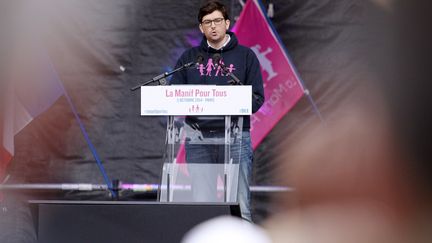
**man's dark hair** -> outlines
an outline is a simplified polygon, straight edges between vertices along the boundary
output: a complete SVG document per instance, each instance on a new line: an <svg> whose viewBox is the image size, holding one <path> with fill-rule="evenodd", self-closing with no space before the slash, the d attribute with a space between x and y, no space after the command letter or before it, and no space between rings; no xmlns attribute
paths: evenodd
<svg viewBox="0 0 432 243"><path fill-rule="evenodd" d="M227 20L229 19L227 7L225 5L218 1L209 1L206 3L199 9L198 18L199 23L201 23L204 16L208 15L217 10L221 12L225 20Z"/></svg>

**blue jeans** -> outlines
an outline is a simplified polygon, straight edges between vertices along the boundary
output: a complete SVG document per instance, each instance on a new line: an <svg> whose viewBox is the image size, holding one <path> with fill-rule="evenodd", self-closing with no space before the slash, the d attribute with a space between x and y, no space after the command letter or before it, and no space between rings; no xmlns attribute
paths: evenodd
<svg viewBox="0 0 432 243"><path fill-rule="evenodd" d="M250 192L249 185L251 180L253 157L253 152L251 144L250 133L249 131L243 131L242 134L241 139L232 144L230 150L234 163L239 163L239 167L238 190L237 199L239 203L242 217L247 220L252 221L250 205ZM211 164L220 163L224 163L224 144L212 145L194 144L186 143L186 158L188 163L207 163ZM210 193L194 193L194 188L200 187L197 190L203 191L202 188L216 188L217 178L209 178L209 176L214 176L208 174L191 171L191 176L202 178L199 180L204 184L197 185L193 185L192 192L196 197L194 198L198 201L206 199L207 200L212 200L216 201L216 193L212 193L210 189L206 191ZM221 132L217 133L209 135L223 137L225 135ZM204 138L210 134L203 133Z"/></svg>

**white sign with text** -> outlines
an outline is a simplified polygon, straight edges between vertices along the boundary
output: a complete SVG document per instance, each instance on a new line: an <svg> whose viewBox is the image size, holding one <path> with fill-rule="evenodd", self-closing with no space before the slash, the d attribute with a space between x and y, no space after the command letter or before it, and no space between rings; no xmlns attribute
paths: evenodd
<svg viewBox="0 0 432 243"><path fill-rule="evenodd" d="M252 115L252 87L249 85L238 86L196 85L174 85L170 86L141 86L141 116L161 116L172 115L176 116L189 115Z"/></svg>

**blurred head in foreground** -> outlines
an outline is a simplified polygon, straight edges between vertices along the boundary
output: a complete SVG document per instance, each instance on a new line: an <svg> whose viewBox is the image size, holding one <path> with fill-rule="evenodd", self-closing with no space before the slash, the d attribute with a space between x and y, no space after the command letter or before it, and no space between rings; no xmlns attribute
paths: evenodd
<svg viewBox="0 0 432 243"><path fill-rule="evenodd" d="M196 226L184 236L182 243L218 243L222 242L229 243L272 243L263 230L249 222L240 218L231 216L219 216Z"/></svg>

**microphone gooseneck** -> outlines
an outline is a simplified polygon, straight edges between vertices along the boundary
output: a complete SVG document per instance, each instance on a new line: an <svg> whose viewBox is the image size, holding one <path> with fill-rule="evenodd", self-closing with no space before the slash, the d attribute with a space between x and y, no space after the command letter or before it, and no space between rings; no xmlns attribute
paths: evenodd
<svg viewBox="0 0 432 243"><path fill-rule="evenodd" d="M169 72L165 72L149 80L134 87L129 90L134 91L138 89L142 86L148 85L157 81L159 85L166 85L167 83L165 78L175 73L189 68L198 66L203 63L204 59L204 57L201 53L197 55L196 61L186 63L179 67Z"/></svg>

